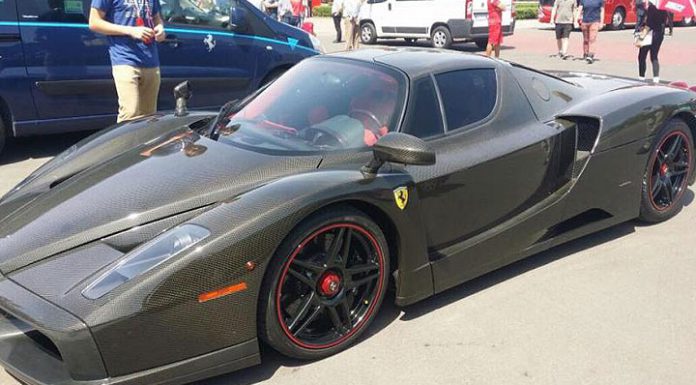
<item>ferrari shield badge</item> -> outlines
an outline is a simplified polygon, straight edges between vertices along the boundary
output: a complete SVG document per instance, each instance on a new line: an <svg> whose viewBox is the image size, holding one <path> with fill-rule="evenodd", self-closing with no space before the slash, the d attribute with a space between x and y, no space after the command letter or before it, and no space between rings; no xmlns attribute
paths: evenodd
<svg viewBox="0 0 696 385"><path fill-rule="evenodd" d="M400 187L396 189L393 191L395 202L398 208L402 210L404 210L406 207L408 203L408 187L404 186L405 187Z"/></svg>

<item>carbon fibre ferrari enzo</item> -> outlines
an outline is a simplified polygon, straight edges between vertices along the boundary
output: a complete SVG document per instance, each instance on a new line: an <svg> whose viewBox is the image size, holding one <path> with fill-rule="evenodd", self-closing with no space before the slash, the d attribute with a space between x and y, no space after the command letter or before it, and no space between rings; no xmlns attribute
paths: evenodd
<svg viewBox="0 0 696 385"><path fill-rule="evenodd" d="M636 218L648 222L666 221L682 208L688 186L693 183L696 93L669 86L643 84L635 80L580 73L543 73L512 63L471 55L442 51L385 49L309 58L249 98L228 103L218 114L186 111L187 85L177 88L177 113L151 116L98 132L41 167L0 200L0 361L10 374L29 384L181 384L260 363L259 341L286 355L303 359L321 358L346 348L364 332L377 313L388 287L394 287L397 305L408 305L530 255L593 232Z"/></svg>

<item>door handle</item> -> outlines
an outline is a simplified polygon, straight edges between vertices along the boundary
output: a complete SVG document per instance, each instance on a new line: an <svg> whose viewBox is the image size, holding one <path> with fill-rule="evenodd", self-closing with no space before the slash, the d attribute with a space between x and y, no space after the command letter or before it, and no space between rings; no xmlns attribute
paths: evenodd
<svg viewBox="0 0 696 385"><path fill-rule="evenodd" d="M392 9L392 4L390 3L388 3L388 10L391 11Z"/></svg>
<svg viewBox="0 0 696 385"><path fill-rule="evenodd" d="M170 45L173 48L177 48L181 45L182 41L178 39L176 35L167 35L163 43Z"/></svg>

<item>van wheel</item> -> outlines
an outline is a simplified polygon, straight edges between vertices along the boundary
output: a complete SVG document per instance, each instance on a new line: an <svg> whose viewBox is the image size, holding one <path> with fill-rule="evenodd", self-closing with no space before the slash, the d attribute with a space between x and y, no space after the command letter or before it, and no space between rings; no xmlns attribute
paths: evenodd
<svg viewBox="0 0 696 385"><path fill-rule="evenodd" d="M484 50L487 48L488 43L488 39L475 39L474 41L476 45L479 49Z"/></svg>
<svg viewBox="0 0 696 385"><path fill-rule="evenodd" d="M624 28L626 12L625 11L622 7L617 7L612 17L612 26L611 24L612 29L617 30L623 30Z"/></svg>
<svg viewBox="0 0 696 385"><path fill-rule="evenodd" d="M694 21L694 18L692 17L686 17L681 21L682 26L689 26L693 25Z"/></svg>
<svg viewBox="0 0 696 385"><path fill-rule="evenodd" d="M7 136L4 123L1 118L0 121L0 153L1 155L6 141L6 136Z"/></svg>
<svg viewBox="0 0 696 385"><path fill-rule="evenodd" d="M432 46L435 48L441 48L445 49L449 48L452 44L452 37L450 31L447 27L442 26L438 26L432 31L431 38Z"/></svg>
<svg viewBox="0 0 696 385"><path fill-rule="evenodd" d="M375 44L377 37L377 33L374 24L370 22L366 22L361 25L361 32L360 36L362 44Z"/></svg>

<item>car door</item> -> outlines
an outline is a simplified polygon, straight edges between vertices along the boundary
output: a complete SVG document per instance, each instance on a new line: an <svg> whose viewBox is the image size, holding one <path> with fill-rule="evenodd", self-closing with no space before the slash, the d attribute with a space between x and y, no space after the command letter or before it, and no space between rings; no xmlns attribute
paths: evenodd
<svg viewBox="0 0 696 385"><path fill-rule="evenodd" d="M361 20L370 19L374 24L378 36L382 37L385 33L384 27L387 26L389 30L393 30L393 22L391 16L391 10L393 7L393 0L367 0L366 4L361 9Z"/></svg>
<svg viewBox="0 0 696 385"><path fill-rule="evenodd" d="M246 3L228 1L160 0L162 16L165 22L166 40L159 47L162 82L159 109L171 109L174 105L174 99L171 91L178 82L189 79L194 94L188 106L195 108L217 108L228 101L245 96L251 89L252 81L256 75L257 60L265 54L266 46L261 40L255 38L258 33L267 33L255 18L250 12L246 12L249 19L246 31L233 30L229 24L229 16L232 5L246 7Z"/></svg>
<svg viewBox="0 0 696 385"><path fill-rule="evenodd" d="M423 36L428 34L429 29L433 23L434 13L436 10L437 4L435 0L389 0L393 3L390 14L390 18L395 34L410 36L417 35Z"/></svg>
<svg viewBox="0 0 696 385"><path fill-rule="evenodd" d="M432 79L440 102L445 130L445 135L435 135L430 141L437 154L437 162L434 166L408 168L416 183L422 218L425 225L437 290L450 287L494 266L502 266L513 250L527 248L540 232L560 219L560 212L549 211L541 216L529 216L536 206L548 198L569 179L568 168L575 154L559 145L561 130L538 122L518 85L504 70L492 68L477 68L436 74ZM425 126L418 124L409 131L431 130L427 136L433 136L438 130L431 127L434 123Z"/></svg>
<svg viewBox="0 0 696 385"><path fill-rule="evenodd" d="M0 3L0 102L8 106L14 121L31 121L37 118L33 102L26 72L24 55L21 40L20 30L17 18L17 12L15 0L6 0ZM5 127L7 131L11 133L12 127Z"/></svg>
<svg viewBox="0 0 696 385"><path fill-rule="evenodd" d="M99 120L114 121L117 108L117 99L113 82L107 41L106 37L94 34L88 29L88 20L90 0L22 0L17 2L21 34L24 50L28 77L32 85L31 89L38 114L40 120L52 122L50 130L71 130L84 128Z"/></svg>

